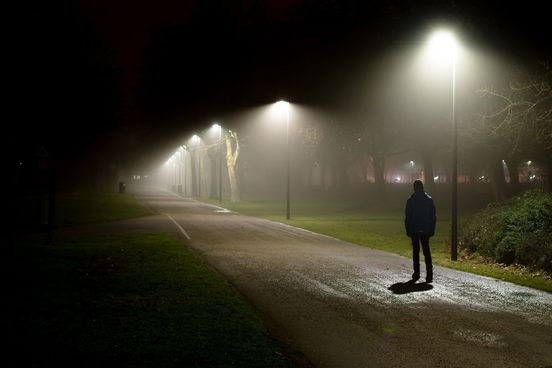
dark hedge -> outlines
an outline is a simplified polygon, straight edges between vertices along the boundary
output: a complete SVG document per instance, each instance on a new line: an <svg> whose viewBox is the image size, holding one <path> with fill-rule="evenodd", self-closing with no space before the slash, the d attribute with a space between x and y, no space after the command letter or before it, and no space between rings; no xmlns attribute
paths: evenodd
<svg viewBox="0 0 552 368"><path fill-rule="evenodd" d="M471 218L461 229L459 240L459 248L468 254L478 254L485 258L499 263L510 264L515 263L542 270L552 273L552 193L548 193L538 190L531 190L504 202L491 204Z"/></svg>

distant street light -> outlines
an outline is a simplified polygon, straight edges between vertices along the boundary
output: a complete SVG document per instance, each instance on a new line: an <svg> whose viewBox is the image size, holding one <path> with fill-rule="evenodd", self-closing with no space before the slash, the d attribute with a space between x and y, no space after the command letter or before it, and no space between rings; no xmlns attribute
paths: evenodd
<svg viewBox="0 0 552 368"><path fill-rule="evenodd" d="M277 108L285 114L286 118L286 139L287 161L286 188L286 219L290 220L290 150L289 131L289 127L290 123L289 114L290 104L285 101L280 101L276 103Z"/></svg>
<svg viewBox="0 0 552 368"><path fill-rule="evenodd" d="M457 226L458 184L458 160L457 125L455 109L456 79L456 57L458 45L454 34L448 31L441 30L434 33L431 37L428 46L428 50L433 61L440 61L444 60L452 66L452 112L452 166L451 191L452 195L451 206L451 260L456 261L457 259L458 230Z"/></svg>

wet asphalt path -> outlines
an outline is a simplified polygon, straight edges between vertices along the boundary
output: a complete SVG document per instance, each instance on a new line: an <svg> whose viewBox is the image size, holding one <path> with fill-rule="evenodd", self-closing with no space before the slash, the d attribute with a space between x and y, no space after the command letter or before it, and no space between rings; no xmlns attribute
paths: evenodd
<svg viewBox="0 0 552 368"><path fill-rule="evenodd" d="M138 198L160 215L149 218L161 228L178 232L185 243L197 251L208 263L222 274L252 303L268 322L274 334L287 345L300 352L317 367L552 367L552 294L435 266L434 284L400 285L408 280L411 273L410 259L355 245L278 223L242 215L159 191L138 193Z"/></svg>

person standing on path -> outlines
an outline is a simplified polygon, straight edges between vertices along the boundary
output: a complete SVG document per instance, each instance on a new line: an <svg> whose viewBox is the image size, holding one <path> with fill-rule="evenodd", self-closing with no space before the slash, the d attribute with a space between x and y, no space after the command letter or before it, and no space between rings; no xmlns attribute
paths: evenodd
<svg viewBox="0 0 552 368"><path fill-rule="evenodd" d="M433 271L431 254L429 240L434 234L436 225L436 211L433 199L424 191L424 187L421 180L416 180L413 185L414 192L407 201L405 212L405 227L407 236L411 238L413 257L413 264L414 272L411 278L416 281L420 278L420 264L419 259L420 243L421 243L426 265L426 282L430 284L433 280Z"/></svg>

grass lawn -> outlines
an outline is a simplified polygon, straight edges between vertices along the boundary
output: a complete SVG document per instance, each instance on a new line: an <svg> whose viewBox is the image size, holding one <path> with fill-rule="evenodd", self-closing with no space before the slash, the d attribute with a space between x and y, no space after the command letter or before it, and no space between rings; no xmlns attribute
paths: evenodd
<svg viewBox="0 0 552 368"><path fill-rule="evenodd" d="M236 203L224 201L220 204L215 200L200 199L244 214L266 218L327 235L353 243L402 255L411 258L411 251L410 240L406 236L404 228L404 212L397 210L379 210L372 208L365 208L362 204L332 201L328 202L293 202L291 209L291 220L285 220L285 204L280 202L262 201L244 201ZM533 272L522 267L501 265L485 263L478 260L461 258L455 262L450 261L449 239L450 235L450 210L437 208L438 219L436 233L431 241L432 255L435 264L481 275L488 276L526 286L552 292L552 278L540 272ZM462 223L462 212L458 223Z"/></svg>
<svg viewBox="0 0 552 368"><path fill-rule="evenodd" d="M53 366L184 367L284 367L292 365L281 353L251 309L221 278L170 235L152 233L128 233L111 235L94 235L62 237L55 246L23 244L16 249L16 264L18 345L22 350L18 351L17 366Z"/></svg>
<svg viewBox="0 0 552 368"><path fill-rule="evenodd" d="M56 196L56 224L65 225L71 225L112 221L132 218L150 215L151 211L137 202L131 193L103 192L76 192L60 194Z"/></svg>
<svg viewBox="0 0 552 368"><path fill-rule="evenodd" d="M159 233L130 232L120 233L64 233L62 224L90 223L148 215L149 211L136 202L132 194L104 193L75 193L59 197L56 245L44 245L44 234L23 234L17 244L13 255L2 270L10 275L15 292L12 314L4 315L8 325L16 331L11 342L15 360L12 366L137 367L290 367L294 364L285 356L252 309L221 277L171 235Z"/></svg>

